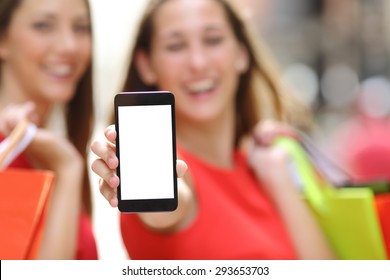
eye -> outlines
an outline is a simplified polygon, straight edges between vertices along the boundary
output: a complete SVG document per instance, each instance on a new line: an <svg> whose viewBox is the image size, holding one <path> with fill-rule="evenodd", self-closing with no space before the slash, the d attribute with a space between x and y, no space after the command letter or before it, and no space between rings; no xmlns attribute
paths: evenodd
<svg viewBox="0 0 390 280"><path fill-rule="evenodd" d="M173 43L167 44L165 48L169 51L174 52L179 51L183 49L184 49L185 45L184 43L180 42L177 42Z"/></svg>
<svg viewBox="0 0 390 280"><path fill-rule="evenodd" d="M89 34L91 31L91 25L89 24L76 24L74 27L74 31L77 33Z"/></svg>
<svg viewBox="0 0 390 280"><path fill-rule="evenodd" d="M215 35L213 36L209 36L205 38L205 43L208 45L212 46L220 44L222 41L223 43L224 37L219 35L217 35L219 36Z"/></svg>
<svg viewBox="0 0 390 280"><path fill-rule="evenodd" d="M39 21L34 23L33 22L33 27L34 29L39 31L46 32L52 30L54 28L54 24L51 23L46 21Z"/></svg>

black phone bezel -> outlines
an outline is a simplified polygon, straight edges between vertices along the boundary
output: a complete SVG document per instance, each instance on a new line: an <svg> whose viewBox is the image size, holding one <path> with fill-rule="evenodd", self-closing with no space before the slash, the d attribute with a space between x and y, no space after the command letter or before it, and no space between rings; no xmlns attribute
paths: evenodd
<svg viewBox="0 0 390 280"><path fill-rule="evenodd" d="M119 211L127 213L148 212L159 212L174 211L177 207L178 203L177 184L176 161L177 157L176 146L176 136L175 113L175 102L174 95L168 91L148 91L144 92L123 92L116 94L114 99L115 119L115 127L117 135L116 140L116 155L119 161L117 169L117 176L121 179L120 170L120 135L118 117L118 106L134 106L157 105L171 105L172 132L173 170L173 178L174 198L160 199L145 199L123 200L121 198L121 184L120 182L117 190L118 206Z"/></svg>

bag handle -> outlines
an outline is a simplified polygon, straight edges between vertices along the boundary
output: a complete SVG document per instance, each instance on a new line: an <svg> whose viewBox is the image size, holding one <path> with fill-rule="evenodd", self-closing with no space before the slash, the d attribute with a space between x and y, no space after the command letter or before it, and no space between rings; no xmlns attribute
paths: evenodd
<svg viewBox="0 0 390 280"><path fill-rule="evenodd" d="M328 192L333 190L333 187L318 170L316 170L310 159L307 155L301 144L295 140L287 137L281 137L276 140L274 144L285 149L289 154L293 162L294 171L296 172L303 184L303 191L307 200L310 204L317 212L321 212L326 211L326 204L324 192Z"/></svg>
<svg viewBox="0 0 390 280"><path fill-rule="evenodd" d="M0 143L0 170L4 170L20 153L24 151L31 142L35 136L37 129L37 127L26 119L22 119L7 138Z"/></svg>
<svg viewBox="0 0 390 280"><path fill-rule="evenodd" d="M353 176L348 171L343 168L334 160L318 149L311 139L305 134L301 132L298 132L299 139L301 144L303 148L309 156L315 163L316 168L322 171L322 172L335 187L338 187L343 185L348 184L353 181Z"/></svg>
<svg viewBox="0 0 390 280"><path fill-rule="evenodd" d="M324 178L326 178L333 187L337 189L338 188L353 187L357 188L368 187L376 194L390 193L390 182L384 178L380 178L372 180L358 181L354 179L352 175L340 166L336 161L332 159L319 149L316 146L312 140L305 134L301 132L296 132L298 136L299 142L305 152L312 162L315 169L321 172Z"/></svg>

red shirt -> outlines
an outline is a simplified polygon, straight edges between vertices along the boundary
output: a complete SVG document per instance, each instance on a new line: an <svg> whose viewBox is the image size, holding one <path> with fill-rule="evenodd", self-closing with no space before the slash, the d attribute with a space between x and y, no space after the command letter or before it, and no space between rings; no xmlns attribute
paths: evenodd
<svg viewBox="0 0 390 280"><path fill-rule="evenodd" d="M97 250L94 235L92 229L92 225L90 217L83 211L80 215L79 226L78 239L76 257L75 259L80 260L97 260L98 258ZM24 156L22 154L15 159L10 165L9 167L18 168L31 169L31 166ZM4 139L0 134L0 142Z"/></svg>
<svg viewBox="0 0 390 280"><path fill-rule="evenodd" d="M235 156L235 167L231 169L223 169L211 165L180 149L179 153L189 166L189 171L193 179L198 201L198 212L194 222L187 229L171 234L165 234L152 231L145 227L136 214L121 214L121 227L123 239L129 255L133 259L293 259L297 257L284 225L272 203L263 191L261 187L249 168L243 154L237 152Z"/></svg>

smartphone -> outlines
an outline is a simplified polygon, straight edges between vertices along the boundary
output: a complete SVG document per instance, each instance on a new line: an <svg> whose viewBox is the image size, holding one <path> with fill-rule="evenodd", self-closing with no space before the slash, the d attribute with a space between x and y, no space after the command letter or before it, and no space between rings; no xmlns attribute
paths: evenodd
<svg viewBox="0 0 390 280"><path fill-rule="evenodd" d="M116 95L114 100L115 112L115 123L117 135L116 142L116 154L119 161L117 172L120 182L117 193L118 197L118 209L122 212L155 212L174 211L177 207L176 145L175 118L175 111L174 94L164 91L154 91L150 92L123 92Z"/></svg>

